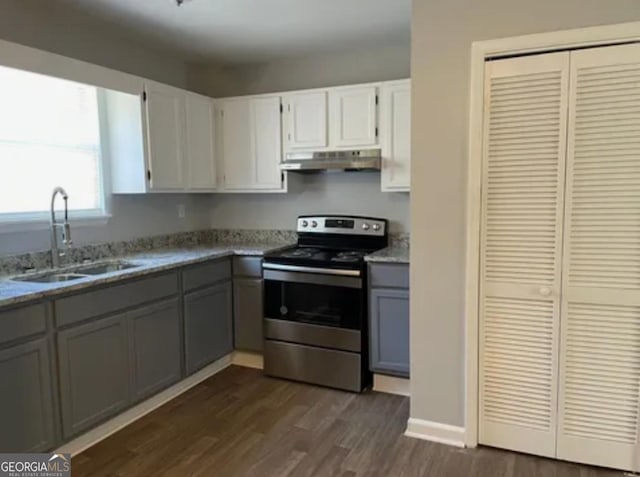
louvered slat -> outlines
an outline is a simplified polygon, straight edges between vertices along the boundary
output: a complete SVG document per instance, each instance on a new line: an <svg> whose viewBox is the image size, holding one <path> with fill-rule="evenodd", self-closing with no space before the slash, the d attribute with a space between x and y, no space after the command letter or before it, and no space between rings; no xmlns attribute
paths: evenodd
<svg viewBox="0 0 640 477"><path fill-rule="evenodd" d="M558 302L555 296L543 297L538 291L542 286L557 291L560 285L559 258L561 239L568 75L568 53L495 61L486 66L487 103L485 112L483 172L483 218L482 222L480 348L480 443L548 456L555 455L556 408L557 396Z"/></svg>
<svg viewBox="0 0 640 477"><path fill-rule="evenodd" d="M490 79L490 111L487 128L486 181L487 211L485 219L486 248L493 251L485 253L485 279L495 281L503 280L524 283L550 284L554 282L557 234L557 218L560 132L562 71L555 71ZM501 239L510 240L514 246L526 243L526 249L529 253L516 255L495 246L493 242ZM504 129L514 114L518 118L518 128ZM502 221L498 212L511 211L509 218ZM539 212L533 219L530 214L531 210L537 208ZM534 113L543 110L543 115Z"/></svg>
<svg viewBox="0 0 640 477"><path fill-rule="evenodd" d="M640 45L628 45L572 52L567 163L567 183L564 236L561 358L558 443L558 458L630 470L638 470L638 411L640 404Z"/></svg>
<svg viewBox="0 0 640 477"><path fill-rule="evenodd" d="M566 352L568 362L564 376L567 382L575 382L578 386L567 386L564 395L564 413L563 418L564 432L568 435L587 435L592 439L603 439L632 444L636 442L639 400L640 370L640 307L616 306L600 306L595 308L608 319L602 321L599 315L592 315L593 305L569 303L567 313L567 329ZM592 395L602 394L607 400L597 401L584 398L590 391ZM612 414L611 405L625 404L625 408ZM588 339L585 333L586 329L593 333ZM612 322L619 326L610 327Z"/></svg>
<svg viewBox="0 0 640 477"><path fill-rule="evenodd" d="M573 96L575 108L572 138L573 154L568 166L572 169L571 199L572 203L568 239L577 243L591 241L589 247L576 248L569 246L569 286L577 286L640 289L640 182L640 144L640 116L630 119L624 115L597 119L597 112L586 112L585 108L593 106L615 112L617 107L626 112L632 110L640 112L640 67L626 67L622 72L610 66L592 66L581 68L576 72ZM623 254L624 260L610 260L609 239L628 244L625 249L618 248L618 254ZM602 220L600 215L603 208L616 213L616 220ZM614 167L618 164L635 166L618 173ZM592 207L593 203L600 203L597 214ZM625 160L619 160L621 153Z"/></svg>

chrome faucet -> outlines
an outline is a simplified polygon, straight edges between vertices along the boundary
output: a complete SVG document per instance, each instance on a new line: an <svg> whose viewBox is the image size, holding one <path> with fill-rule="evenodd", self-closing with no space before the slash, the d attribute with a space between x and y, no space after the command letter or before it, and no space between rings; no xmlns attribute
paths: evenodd
<svg viewBox="0 0 640 477"><path fill-rule="evenodd" d="M52 262L52 266L57 269L60 265L60 258L66 254L59 251L57 229L61 227L62 233L63 244L68 248L72 245L70 225L68 221L68 195L62 187L56 187L53 191L51 199L50 216L51 250ZM55 199L58 194L62 195L64 202L64 222L60 223L56 221L55 212Z"/></svg>

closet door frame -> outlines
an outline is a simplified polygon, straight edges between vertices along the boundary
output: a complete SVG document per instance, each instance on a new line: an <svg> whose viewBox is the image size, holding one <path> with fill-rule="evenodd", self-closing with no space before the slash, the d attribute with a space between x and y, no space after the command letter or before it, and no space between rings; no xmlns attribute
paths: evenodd
<svg viewBox="0 0 640 477"><path fill-rule="evenodd" d="M467 198L465 270L465 410L464 426L459 434L456 444L472 447L478 446L479 390L479 364L478 360L479 340L479 324L481 229L483 138L485 80L484 76L484 64L487 59L512 55L549 52L565 49L602 46L640 41L640 21L620 24L600 26L521 36L472 43L471 58L470 103L468 141Z"/></svg>

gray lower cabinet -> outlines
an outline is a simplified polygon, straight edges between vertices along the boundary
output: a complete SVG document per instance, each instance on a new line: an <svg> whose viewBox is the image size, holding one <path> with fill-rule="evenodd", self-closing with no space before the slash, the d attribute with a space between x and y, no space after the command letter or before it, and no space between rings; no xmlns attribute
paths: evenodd
<svg viewBox="0 0 640 477"><path fill-rule="evenodd" d="M402 289L373 289L370 293L371 306L370 311L370 345L371 371L405 377L409 377L409 291Z"/></svg>
<svg viewBox="0 0 640 477"><path fill-rule="evenodd" d="M45 337L5 349L0 351L0 420L2 427L0 434L0 451L5 452L42 452L55 447L53 393L52 388L50 354L47 341Z"/></svg>
<svg viewBox="0 0 640 477"><path fill-rule="evenodd" d="M131 355L131 380L132 396L134 401L142 400L177 382L181 377L182 336L179 303L176 297L129 313L127 318L129 325L129 343Z"/></svg>
<svg viewBox="0 0 640 477"><path fill-rule="evenodd" d="M231 352L233 347L232 288L231 282L227 281L220 284L202 289L185 295L184 300L185 359L186 371L190 374Z"/></svg>
<svg viewBox="0 0 640 477"><path fill-rule="evenodd" d="M263 350L263 283L262 279L256 278L235 278L233 282L234 318L234 342L237 349L260 352Z"/></svg>
<svg viewBox="0 0 640 477"><path fill-rule="evenodd" d="M369 312L369 339L370 349L369 354L371 371L378 373L402 377L409 377L410 359L410 336L409 309L410 297L408 276L409 272L408 265L402 264L370 264Z"/></svg>
<svg viewBox="0 0 640 477"><path fill-rule="evenodd" d="M129 376L129 358L127 313L106 318L70 329L58 332L58 348L63 437L67 439L91 427L95 424L111 416L126 407L130 401Z"/></svg>

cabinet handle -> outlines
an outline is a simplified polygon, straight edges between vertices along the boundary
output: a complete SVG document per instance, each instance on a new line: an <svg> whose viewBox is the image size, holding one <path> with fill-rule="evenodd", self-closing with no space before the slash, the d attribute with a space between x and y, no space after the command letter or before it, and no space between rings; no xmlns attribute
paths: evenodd
<svg viewBox="0 0 640 477"><path fill-rule="evenodd" d="M552 292L551 288L549 287L540 287L539 292L541 296L545 296L546 297L551 296Z"/></svg>

